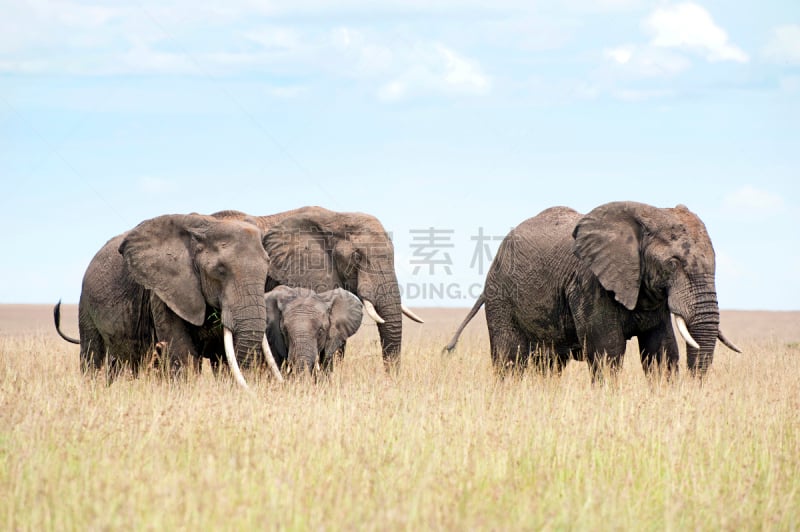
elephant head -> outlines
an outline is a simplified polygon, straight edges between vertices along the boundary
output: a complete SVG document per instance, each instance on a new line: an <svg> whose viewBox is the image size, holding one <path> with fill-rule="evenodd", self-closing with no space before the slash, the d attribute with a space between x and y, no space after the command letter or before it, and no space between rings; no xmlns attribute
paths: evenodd
<svg viewBox="0 0 800 532"><path fill-rule="evenodd" d="M279 363L286 363L291 370L298 373L312 372L320 363L328 370L332 364L332 359L338 351L342 349L346 340L358 330L362 319L362 303L352 293L340 288L320 293L308 289L279 286L264 295L267 311L267 334L274 353Z"/></svg>
<svg viewBox="0 0 800 532"><path fill-rule="evenodd" d="M691 372L703 376L710 366L717 337L733 350L740 351L719 331L719 311L715 286L715 256L713 247L703 222L685 206L663 209L635 202L614 202L597 207L582 218L573 231L575 255L589 268L606 290L613 292L616 300L629 310L655 310L665 305L674 317L678 329L687 344L687 363Z"/></svg>
<svg viewBox="0 0 800 532"><path fill-rule="evenodd" d="M402 322L403 314L418 322L423 322L401 303L399 287L394 267L394 247L386 231L375 217L360 213L338 213L318 207L307 207L296 211L269 229L264 237L264 245L272 261L270 273L272 284L267 286L268 290L279 284L310 289L316 292L323 292L341 287L357 295L364 305L366 313L377 322L381 342L383 359L387 369L396 368L401 348Z"/></svg>
<svg viewBox="0 0 800 532"><path fill-rule="evenodd" d="M180 318L200 328L206 320L207 305L218 310L224 335L225 352L229 365L240 384L246 387L236 359L245 368L250 367L259 353L263 353L269 361L272 357L265 338L266 318L263 290L269 269L269 260L262 243L262 233L258 227L250 223L231 220L219 220L212 217L192 214L160 216L141 223L127 234L119 247L132 278L138 283L150 290Z"/></svg>

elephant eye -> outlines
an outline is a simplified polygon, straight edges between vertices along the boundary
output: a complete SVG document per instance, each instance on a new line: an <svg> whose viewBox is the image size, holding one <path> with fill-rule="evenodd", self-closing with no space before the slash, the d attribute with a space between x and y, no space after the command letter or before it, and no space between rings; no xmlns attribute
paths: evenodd
<svg viewBox="0 0 800 532"><path fill-rule="evenodd" d="M671 257L667 262L667 267L670 272L673 272L677 270L680 264L680 260L675 257Z"/></svg>
<svg viewBox="0 0 800 532"><path fill-rule="evenodd" d="M215 269L218 276L221 277L225 277L227 274L227 270L226 266L222 264L218 264Z"/></svg>

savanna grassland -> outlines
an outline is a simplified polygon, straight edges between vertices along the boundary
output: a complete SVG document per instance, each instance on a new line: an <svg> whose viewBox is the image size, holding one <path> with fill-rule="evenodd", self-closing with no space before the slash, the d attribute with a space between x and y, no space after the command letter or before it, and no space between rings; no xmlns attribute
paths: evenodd
<svg viewBox="0 0 800 532"><path fill-rule="evenodd" d="M0 307L0 528L8 530L187 529L368 529L479 529L794 530L800 528L800 313L722 312L724 332L745 351L740 356L719 346L710 374L702 386L683 372L671 383L651 381L644 376L632 341L617 383L592 387L585 363L571 362L560 379L529 374L500 381L491 372L484 319L474 319L453 355L439 353L466 311L419 309L427 324L405 323L403 365L398 378L383 372L375 326L366 323L348 345L346 358L327 382L291 382L283 385L250 376L256 397L243 393L227 378L215 379L208 370L184 383L170 384L151 375L135 380L126 377L109 386L84 379L78 369L78 348L56 337L49 307ZM67 307L62 323L66 332L77 334L75 307Z"/></svg>

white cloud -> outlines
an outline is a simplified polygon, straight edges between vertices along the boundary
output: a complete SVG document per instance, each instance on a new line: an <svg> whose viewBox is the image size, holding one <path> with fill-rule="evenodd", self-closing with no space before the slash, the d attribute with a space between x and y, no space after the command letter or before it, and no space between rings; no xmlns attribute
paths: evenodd
<svg viewBox="0 0 800 532"><path fill-rule="evenodd" d="M677 48L703 54L708 61L725 61L746 62L750 59L745 52L733 44L729 42L727 33L715 23L708 11L698 4L688 2L656 9L644 22L645 29L652 37L650 44L656 47Z"/></svg>
<svg viewBox="0 0 800 532"><path fill-rule="evenodd" d="M439 43L420 43L407 52L401 60L401 72L390 81L382 85L378 92L379 99L388 102L403 100L415 94L433 93L444 94L468 94L479 95L487 93L491 86L491 79L483 73L479 65Z"/></svg>
<svg viewBox="0 0 800 532"><path fill-rule="evenodd" d="M479 93L483 93L487 91L490 85L489 79L482 73L480 68L476 63L465 58L440 44L436 44L435 49L438 54L439 58L443 63L442 70L443 79L448 86L460 91Z"/></svg>
<svg viewBox="0 0 800 532"><path fill-rule="evenodd" d="M291 28L274 26L270 27L262 27L257 30L245 32L244 37L252 41L269 50L276 50L289 51L297 49L301 47L302 38L297 31Z"/></svg>
<svg viewBox="0 0 800 532"><path fill-rule="evenodd" d="M643 77L668 77L681 72L690 66L690 61L683 56L667 50L646 46L627 45L605 50L603 55L616 66L629 73Z"/></svg>
<svg viewBox="0 0 800 532"><path fill-rule="evenodd" d="M628 102L641 102L656 99L666 98L674 95L674 91L670 89L620 89L612 91L612 95L617 99Z"/></svg>
<svg viewBox="0 0 800 532"><path fill-rule="evenodd" d="M648 43L621 45L605 49L602 56L612 67L609 78L614 80L612 86L619 82L645 78L669 78L687 70L692 66L691 55L699 55L711 62L723 61L746 62L750 59L745 52L730 42L725 31L716 24L706 9L695 3L685 2L678 4L660 7L651 12L642 22L642 28L651 37ZM617 98L628 101L636 101L666 96L674 92L657 89L636 90L612 88L610 92Z"/></svg>
<svg viewBox="0 0 800 532"><path fill-rule="evenodd" d="M408 87L403 81L395 80L384 85L379 89L378 96L381 101L389 102L402 100L406 96Z"/></svg>
<svg viewBox="0 0 800 532"><path fill-rule="evenodd" d="M339 56L333 61L341 74L350 72L358 76L368 77L386 75L390 73L395 66L396 59L394 50L389 45L372 38L363 32L352 28L338 27L331 31L328 39ZM402 43L400 45L394 44L397 50L401 49ZM328 42L323 42L321 46L326 47Z"/></svg>
<svg viewBox="0 0 800 532"><path fill-rule="evenodd" d="M620 64L624 64L628 63L633 56L634 52L633 47L629 46L622 46L615 48L611 49L607 49L604 53L606 57Z"/></svg>
<svg viewBox="0 0 800 532"><path fill-rule="evenodd" d="M771 38L763 50L765 56L771 60L781 63L796 64L800 64L800 25L794 24L792 25L784 25L773 29Z"/></svg>
<svg viewBox="0 0 800 532"><path fill-rule="evenodd" d="M783 198L775 194L755 187L751 185L745 185L731 192L724 197L723 202L726 207L735 211L739 214L765 214L780 211L784 208L784 203Z"/></svg>
<svg viewBox="0 0 800 532"><path fill-rule="evenodd" d="M161 4L154 5L145 0L139 5L116 4L113 8L90 8L73 1L32 0L31 4L11 9L8 14L17 33L0 34L0 73L50 73L80 75L160 74L214 76L260 71L280 76L308 78L318 76L359 80L382 101L395 101L426 94L486 94L492 83L478 63L449 45L408 34L407 28L381 32L343 27L326 28L324 24L293 26L258 24L264 12L255 6L243 5L239 14L226 10L202 9L181 17ZM271 6L269 12L304 9L287 4ZM293 97L301 92L292 89L273 92L275 97ZM363 9L366 4L355 1L341 9ZM169 5L177 9L185 0L172 0ZM228 28L227 32L209 31L216 28ZM255 23L248 21L246 13L252 15ZM424 9L422 3L413 9Z"/></svg>

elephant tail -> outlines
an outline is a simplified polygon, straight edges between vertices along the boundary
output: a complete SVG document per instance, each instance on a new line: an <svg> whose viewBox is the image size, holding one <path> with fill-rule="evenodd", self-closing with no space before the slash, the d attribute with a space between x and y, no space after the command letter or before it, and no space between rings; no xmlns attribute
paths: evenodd
<svg viewBox="0 0 800 532"><path fill-rule="evenodd" d="M56 305L55 305L53 313L54 317L54 321L57 333L65 340L71 343L76 344L80 344L79 340L68 336L60 330L60 309L61 303L60 299Z"/></svg>
<svg viewBox="0 0 800 532"><path fill-rule="evenodd" d="M444 347L443 353L450 352L454 349L459 338L462 332L467 325L476 314L485 302L484 294L482 293L468 314L462 322L451 340L445 348Z"/></svg>

